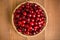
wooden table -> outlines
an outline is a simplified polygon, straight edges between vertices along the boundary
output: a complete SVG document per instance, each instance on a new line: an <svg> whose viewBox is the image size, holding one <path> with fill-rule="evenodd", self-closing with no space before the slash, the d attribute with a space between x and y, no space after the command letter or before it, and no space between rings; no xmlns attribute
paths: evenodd
<svg viewBox="0 0 60 40"><path fill-rule="evenodd" d="M30 1L35 1L39 3L43 6L44 6L47 12L48 18L48 24L46 28L39 36L30 38L27 40L60 40L60 0L32 0ZM16 33L12 26L11 21L11 16L12 12L17 5L21 3L27 1L25 0L0 0L0 40L25 40L25 38Z"/></svg>

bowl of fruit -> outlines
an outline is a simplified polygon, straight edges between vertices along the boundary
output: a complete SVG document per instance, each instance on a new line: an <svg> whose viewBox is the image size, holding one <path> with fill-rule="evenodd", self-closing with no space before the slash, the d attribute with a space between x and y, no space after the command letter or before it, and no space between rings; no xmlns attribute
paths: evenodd
<svg viewBox="0 0 60 40"><path fill-rule="evenodd" d="M46 11L42 5L35 2L27 1L28 2L24 2L18 5L14 10L12 14L12 24L17 33L23 36L28 37L30 36L31 37L38 35L44 30L47 24L47 15Z"/></svg>

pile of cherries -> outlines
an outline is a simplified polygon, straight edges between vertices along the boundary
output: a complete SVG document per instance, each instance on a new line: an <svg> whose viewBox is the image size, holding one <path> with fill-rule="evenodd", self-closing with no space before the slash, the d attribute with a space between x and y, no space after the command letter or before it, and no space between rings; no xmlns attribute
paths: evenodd
<svg viewBox="0 0 60 40"><path fill-rule="evenodd" d="M30 36L40 33L43 29L46 24L46 16L44 11L40 6L35 3L33 3L27 2L23 4L18 7L15 11L13 15L13 22L18 32L22 33L24 35L30 35Z"/></svg>

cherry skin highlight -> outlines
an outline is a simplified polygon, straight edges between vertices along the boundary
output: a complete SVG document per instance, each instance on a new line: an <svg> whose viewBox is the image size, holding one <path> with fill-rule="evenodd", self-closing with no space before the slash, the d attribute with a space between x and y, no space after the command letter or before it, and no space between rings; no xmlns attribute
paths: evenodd
<svg viewBox="0 0 60 40"><path fill-rule="evenodd" d="M24 35L31 35L29 36L35 35L41 32L45 26L46 24L46 16L44 11L38 4L34 3L27 2L23 4L18 7L15 11L13 15L13 22L18 32L19 32Z"/></svg>

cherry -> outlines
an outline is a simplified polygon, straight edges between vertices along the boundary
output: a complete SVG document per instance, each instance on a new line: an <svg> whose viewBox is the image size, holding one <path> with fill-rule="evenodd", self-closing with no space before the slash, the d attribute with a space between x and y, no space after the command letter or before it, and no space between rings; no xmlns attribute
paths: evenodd
<svg viewBox="0 0 60 40"><path fill-rule="evenodd" d="M26 16L28 14L25 12L23 12L23 15Z"/></svg>
<svg viewBox="0 0 60 40"><path fill-rule="evenodd" d="M13 15L14 15L13 18L13 22L18 32L19 32L25 35L31 35L29 36L34 35L35 35L41 32L46 24L46 16L44 11L38 4L34 3L27 2L23 4L18 7L15 11Z"/></svg>

